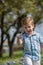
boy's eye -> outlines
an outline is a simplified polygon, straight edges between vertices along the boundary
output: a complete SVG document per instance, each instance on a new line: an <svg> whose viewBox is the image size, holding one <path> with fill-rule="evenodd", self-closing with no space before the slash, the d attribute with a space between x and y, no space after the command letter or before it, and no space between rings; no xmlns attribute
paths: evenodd
<svg viewBox="0 0 43 65"><path fill-rule="evenodd" d="M26 26L28 27L24 27L26 28L30 28L30 26Z"/></svg>
<svg viewBox="0 0 43 65"><path fill-rule="evenodd" d="M30 26L27 27L30 28Z"/></svg>
<svg viewBox="0 0 43 65"><path fill-rule="evenodd" d="M27 28L26 26L25 28Z"/></svg>

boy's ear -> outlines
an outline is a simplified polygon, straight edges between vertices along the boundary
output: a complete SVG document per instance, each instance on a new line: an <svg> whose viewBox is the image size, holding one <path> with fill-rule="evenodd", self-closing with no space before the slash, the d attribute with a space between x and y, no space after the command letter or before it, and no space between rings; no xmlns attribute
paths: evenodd
<svg viewBox="0 0 43 65"><path fill-rule="evenodd" d="M35 26L33 23L33 28Z"/></svg>
<svg viewBox="0 0 43 65"><path fill-rule="evenodd" d="M34 24L32 25L33 27L34 30Z"/></svg>
<svg viewBox="0 0 43 65"><path fill-rule="evenodd" d="M35 26L33 23L33 28Z"/></svg>
<svg viewBox="0 0 43 65"><path fill-rule="evenodd" d="M35 26L34 24L33 27L33 31L35 27Z"/></svg>

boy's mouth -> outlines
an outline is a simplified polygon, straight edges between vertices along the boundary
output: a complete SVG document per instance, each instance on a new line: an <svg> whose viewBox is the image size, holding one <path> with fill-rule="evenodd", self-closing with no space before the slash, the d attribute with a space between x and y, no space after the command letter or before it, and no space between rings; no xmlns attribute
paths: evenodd
<svg viewBox="0 0 43 65"><path fill-rule="evenodd" d="M31 32L31 29L27 31L27 32Z"/></svg>
<svg viewBox="0 0 43 65"><path fill-rule="evenodd" d="M32 30L28 30L27 33L32 33Z"/></svg>

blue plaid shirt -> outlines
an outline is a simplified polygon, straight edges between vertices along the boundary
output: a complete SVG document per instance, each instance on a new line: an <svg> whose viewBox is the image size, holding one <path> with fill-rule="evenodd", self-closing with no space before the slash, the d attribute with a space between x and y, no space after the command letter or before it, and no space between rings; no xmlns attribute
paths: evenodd
<svg viewBox="0 0 43 65"><path fill-rule="evenodd" d="M30 36L26 33L22 34L21 40L23 41L23 48L24 46L23 56L25 56L29 57L33 60L40 60L41 59L40 48L41 44L43 43L43 39L40 34L39 34L35 32Z"/></svg>

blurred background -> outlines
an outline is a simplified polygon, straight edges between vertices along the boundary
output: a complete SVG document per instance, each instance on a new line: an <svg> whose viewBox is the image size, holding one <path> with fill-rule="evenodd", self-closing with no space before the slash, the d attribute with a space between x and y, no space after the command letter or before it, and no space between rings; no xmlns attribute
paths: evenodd
<svg viewBox="0 0 43 65"><path fill-rule="evenodd" d="M22 46L18 46L17 41L17 35L21 33L23 33L23 31L21 25L21 19L27 15L28 15L32 16L31 15L34 17L35 25L35 29L34 30L41 34L43 37L43 0L0 0L0 59L1 57L0 62L1 63L6 61L9 60L11 61L11 57L12 57L12 61L15 59L17 59L21 57L22 57ZM19 54L18 55L18 53L19 53Z"/></svg>

